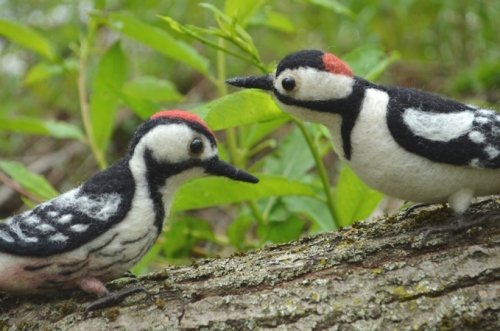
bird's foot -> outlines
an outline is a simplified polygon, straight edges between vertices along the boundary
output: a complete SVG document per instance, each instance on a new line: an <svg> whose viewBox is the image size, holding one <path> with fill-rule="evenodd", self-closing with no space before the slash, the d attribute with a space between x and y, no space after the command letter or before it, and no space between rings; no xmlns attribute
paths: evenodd
<svg viewBox="0 0 500 331"><path fill-rule="evenodd" d="M477 217L471 217L466 220L462 214L453 222L449 224L441 226L436 227L428 228L424 233L423 241L426 242L430 235L438 233L449 232L454 232L465 231L477 226L486 224L491 221L500 221L500 211L496 211L485 214L476 216Z"/></svg>
<svg viewBox="0 0 500 331"><path fill-rule="evenodd" d="M99 298L88 305L85 309L85 314L91 311L100 309L111 306L120 302L127 297L135 293L144 292L149 296L149 292L143 287L127 287L129 288L124 288L118 291L113 292L109 292L104 296Z"/></svg>
<svg viewBox="0 0 500 331"><path fill-rule="evenodd" d="M401 217L404 218L406 218L411 214L418 209L432 205L431 203L418 203L414 204L405 209Z"/></svg>

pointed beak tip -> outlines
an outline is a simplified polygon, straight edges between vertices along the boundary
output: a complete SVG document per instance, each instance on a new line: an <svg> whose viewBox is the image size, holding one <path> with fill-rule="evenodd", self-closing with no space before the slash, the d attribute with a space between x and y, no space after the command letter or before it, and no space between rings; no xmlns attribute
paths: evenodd
<svg viewBox="0 0 500 331"><path fill-rule="evenodd" d="M259 182L258 178L245 171L241 169L236 168L230 164L226 162L222 161L217 158L213 158L210 162L206 164L205 169L206 173L217 176L222 176L233 180L251 183L255 184Z"/></svg>
<svg viewBox="0 0 500 331"><path fill-rule="evenodd" d="M264 90L272 90L272 79L270 75L265 75L263 76L257 76L237 77L231 78L226 80L225 82L230 85L241 88L254 88Z"/></svg>
<svg viewBox="0 0 500 331"><path fill-rule="evenodd" d="M234 77L232 78L227 79L226 78L225 83L233 86L239 87L239 84L241 80L240 77Z"/></svg>

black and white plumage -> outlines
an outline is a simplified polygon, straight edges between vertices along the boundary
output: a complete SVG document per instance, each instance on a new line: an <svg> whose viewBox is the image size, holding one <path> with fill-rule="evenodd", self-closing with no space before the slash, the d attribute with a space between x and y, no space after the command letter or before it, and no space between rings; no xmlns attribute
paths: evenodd
<svg viewBox="0 0 500 331"><path fill-rule="evenodd" d="M103 283L121 275L135 264L148 250L161 232L163 221L168 212L175 190L188 179L208 175L224 176L236 180L254 183L259 179L218 159L216 142L213 134L196 115L182 111L163 111L155 115L137 129L126 156L107 169L95 175L78 187L38 206L29 211L0 222L0 291L10 292L33 293L78 287L102 297L108 293Z"/></svg>
<svg viewBox="0 0 500 331"><path fill-rule="evenodd" d="M277 101L284 110L302 119L324 124L329 128L337 152L368 185L390 196L414 202L449 202L453 209L460 213L466 210L475 196L500 193L500 113L495 111L464 104L432 94L412 89L377 85L354 75L348 65L332 54L316 50L305 50L287 56L278 65L274 73L266 76L237 77L226 81L231 85L272 91Z"/></svg>

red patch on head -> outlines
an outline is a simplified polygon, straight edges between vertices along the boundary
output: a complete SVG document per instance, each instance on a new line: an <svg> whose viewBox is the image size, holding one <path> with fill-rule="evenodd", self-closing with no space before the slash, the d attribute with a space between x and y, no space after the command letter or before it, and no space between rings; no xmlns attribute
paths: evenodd
<svg viewBox="0 0 500 331"><path fill-rule="evenodd" d="M325 68L330 72L336 74L340 74L353 77L353 74L351 68L344 62L334 55L330 53L325 53L322 58Z"/></svg>
<svg viewBox="0 0 500 331"><path fill-rule="evenodd" d="M193 113L187 111L181 110L165 110L157 112L150 117L151 120L156 119L162 118L173 119L178 119L189 122L198 124L204 127L212 136L215 141L215 136L212 131L202 119L197 115Z"/></svg>

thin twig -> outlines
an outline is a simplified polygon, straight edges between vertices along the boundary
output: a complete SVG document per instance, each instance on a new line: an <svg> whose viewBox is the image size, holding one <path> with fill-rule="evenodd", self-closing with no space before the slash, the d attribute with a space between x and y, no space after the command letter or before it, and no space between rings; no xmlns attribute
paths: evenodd
<svg viewBox="0 0 500 331"><path fill-rule="evenodd" d="M1 182L6 186L24 196L37 203L40 203L44 200L42 200L26 190L22 188L23 187L13 180L8 176L2 172L0 170L0 182Z"/></svg>

